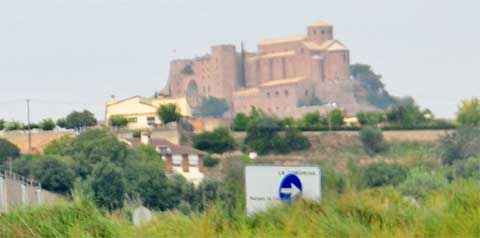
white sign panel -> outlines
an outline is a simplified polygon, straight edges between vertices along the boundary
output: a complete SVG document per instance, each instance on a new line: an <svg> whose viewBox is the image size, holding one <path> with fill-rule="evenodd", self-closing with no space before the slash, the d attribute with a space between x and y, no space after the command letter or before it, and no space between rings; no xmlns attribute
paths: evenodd
<svg viewBox="0 0 480 238"><path fill-rule="evenodd" d="M256 212L264 210L272 206L284 203L288 203L299 198L303 198L316 201L320 201L321 195L321 173L319 167L311 166L246 166L245 170L246 188L246 206L248 215Z"/></svg>

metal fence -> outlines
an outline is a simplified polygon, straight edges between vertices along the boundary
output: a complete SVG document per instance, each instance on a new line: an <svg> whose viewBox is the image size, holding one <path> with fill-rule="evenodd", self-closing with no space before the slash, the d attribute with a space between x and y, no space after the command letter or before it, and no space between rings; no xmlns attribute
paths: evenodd
<svg viewBox="0 0 480 238"><path fill-rule="evenodd" d="M0 166L0 213L4 213L16 207L38 205L52 203L60 200L63 196L42 189L40 183L32 179L29 179L14 173L5 167Z"/></svg>

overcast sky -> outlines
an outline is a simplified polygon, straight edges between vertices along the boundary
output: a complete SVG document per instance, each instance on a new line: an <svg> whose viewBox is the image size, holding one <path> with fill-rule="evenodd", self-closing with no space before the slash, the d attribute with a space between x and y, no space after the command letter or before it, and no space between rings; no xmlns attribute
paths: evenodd
<svg viewBox="0 0 480 238"><path fill-rule="evenodd" d="M383 81L391 93L401 96L409 95L414 97L422 107L428 107L439 117L453 117L461 100L480 95L480 79L477 75L480 68L480 27L479 1L415 0L394 1L354 0L345 1L257 0L78 0L0 0L0 118L26 121L25 98L32 98L32 116L35 121L47 117L58 118L74 110L88 109L96 113L101 120L104 115L104 103L112 94L120 98L136 95L151 96L155 90L163 88L168 76L169 62L172 58L192 57L206 54L212 44L239 44L243 40L247 49L253 52L261 39L304 34L307 25L319 20L324 20L333 24L336 37L350 48L352 61L371 64L375 71L383 76Z"/></svg>

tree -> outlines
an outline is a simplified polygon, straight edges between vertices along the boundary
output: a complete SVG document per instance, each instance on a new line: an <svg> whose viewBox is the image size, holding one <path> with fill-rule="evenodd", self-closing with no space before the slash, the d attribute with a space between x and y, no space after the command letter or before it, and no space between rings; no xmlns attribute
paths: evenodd
<svg viewBox="0 0 480 238"><path fill-rule="evenodd" d="M83 112L79 112L75 111L69 114L66 118L66 125L68 129L74 129L78 131L83 129L97 125L97 121L93 113L89 112L91 111L84 110Z"/></svg>
<svg viewBox="0 0 480 238"><path fill-rule="evenodd" d="M0 131L4 130L5 126L5 122L6 124L5 120L1 119L0 120Z"/></svg>
<svg viewBox="0 0 480 238"><path fill-rule="evenodd" d="M287 128L285 132L285 140L287 145L293 150L304 150L309 149L311 145L310 142L306 136L302 134L302 132L295 128Z"/></svg>
<svg viewBox="0 0 480 238"><path fill-rule="evenodd" d="M360 139L363 145L365 150L368 154L372 155L381 151L384 150L385 146L382 130L380 128L372 126L365 126L359 131Z"/></svg>
<svg viewBox="0 0 480 238"><path fill-rule="evenodd" d="M303 115L301 123L303 127L308 128L316 128L326 126L328 125L328 121L326 117L323 116L317 111L313 112L310 112Z"/></svg>
<svg viewBox="0 0 480 238"><path fill-rule="evenodd" d="M95 165L92 176L91 187L93 191L95 201L98 206L106 208L112 210L123 207L123 203L125 196L125 179L122 170L118 167L112 163L106 160L104 160Z"/></svg>
<svg viewBox="0 0 480 238"><path fill-rule="evenodd" d="M140 144L135 149L136 154L138 159L145 160L159 161L159 162L163 163L163 161L160 154L159 154L154 146L150 145Z"/></svg>
<svg viewBox="0 0 480 238"><path fill-rule="evenodd" d="M50 131L54 129L56 125L55 123L56 122L49 118L48 119L44 119L39 125L39 129L40 128L45 131Z"/></svg>
<svg viewBox="0 0 480 238"><path fill-rule="evenodd" d="M67 122L65 118L62 118L58 119L56 123L58 127L63 128L68 128Z"/></svg>
<svg viewBox="0 0 480 238"><path fill-rule="evenodd" d="M269 117L262 116L254 119L250 122L247 128L247 135L245 139L245 144L247 145L259 154L266 154L274 149L273 137L274 139L280 129L279 125L276 121Z"/></svg>
<svg viewBox="0 0 480 238"><path fill-rule="evenodd" d="M389 164L383 162L379 163L376 163L372 165L368 166L363 174L363 180L368 187L376 187L392 185L395 186L402 182L406 179L408 171L404 166L397 164Z"/></svg>
<svg viewBox="0 0 480 238"><path fill-rule="evenodd" d="M20 156L20 150L16 145L5 139L1 138L0 139L0 164L2 164L4 163L10 158L14 159Z"/></svg>
<svg viewBox="0 0 480 238"><path fill-rule="evenodd" d="M213 97L209 97L202 101L202 102L199 109L199 114L203 117L223 117L224 113L228 111L229 110L229 106L226 100Z"/></svg>
<svg viewBox="0 0 480 238"><path fill-rule="evenodd" d="M7 123L6 122L5 129L7 131L14 131L22 129L23 127L22 123L21 123L17 121L11 121Z"/></svg>
<svg viewBox="0 0 480 238"><path fill-rule="evenodd" d="M462 102L457 113L457 118L456 120L458 124L468 126L480 126L480 99L478 98L472 98L474 99L464 101Z"/></svg>
<svg viewBox="0 0 480 238"><path fill-rule="evenodd" d="M75 178L75 174L73 170L64 160L64 158L60 158L55 156L43 156L34 159L34 161L32 170L34 178L41 184L44 189L55 192L60 193L66 193L70 192L73 187L73 183Z"/></svg>
<svg viewBox="0 0 480 238"><path fill-rule="evenodd" d="M480 155L480 128L476 127L470 127L469 126L458 128L454 133L450 133L443 137L439 141L439 146L440 156L444 164L453 164L457 160L462 160L466 159Z"/></svg>
<svg viewBox="0 0 480 238"><path fill-rule="evenodd" d="M58 155L62 156L73 155L74 153L73 148L73 144L74 138L71 136L67 135L57 139L56 139L52 141L44 148L43 153L47 155Z"/></svg>
<svg viewBox="0 0 480 238"><path fill-rule="evenodd" d="M110 118L110 125L116 128L119 128L124 127L128 125L128 119L121 115L115 115Z"/></svg>
<svg viewBox="0 0 480 238"><path fill-rule="evenodd" d="M360 112L356 114L356 115L358 122L362 125L371 125L375 126L385 121L386 119L386 114L382 112Z"/></svg>
<svg viewBox="0 0 480 238"><path fill-rule="evenodd" d="M204 132L193 136L193 144L195 148L213 153L223 153L227 151L234 150L236 143L230 132L227 128L221 127L215 129L215 130L211 132Z"/></svg>
<svg viewBox="0 0 480 238"><path fill-rule="evenodd" d="M339 127L343 125L344 125L344 112L338 109L334 109L328 113L328 122L330 127Z"/></svg>
<svg viewBox="0 0 480 238"><path fill-rule="evenodd" d="M367 101L371 104L379 108L384 109L397 104L398 100L394 97L390 96L389 94L385 89L385 85L381 81L382 76L375 73L372 69L370 65L362 64L352 64L350 68L351 75L353 79L359 81L362 86L367 92Z"/></svg>
<svg viewBox="0 0 480 238"><path fill-rule="evenodd" d="M178 122L181 118L182 115L181 114L177 105L172 103L168 103L170 104L166 104L160 105L160 106L157 112L158 115L163 124L165 124L165 125L171 122Z"/></svg>
<svg viewBox="0 0 480 238"><path fill-rule="evenodd" d="M390 109L387 113L387 118L389 122L397 124L403 126L408 127L412 127L417 126L428 121L424 114L420 109L413 101L409 101L404 104L396 106Z"/></svg>
<svg viewBox="0 0 480 238"><path fill-rule="evenodd" d="M246 114L242 113L237 113L234 118L232 127L234 131L245 131L247 127L250 120L250 119Z"/></svg>

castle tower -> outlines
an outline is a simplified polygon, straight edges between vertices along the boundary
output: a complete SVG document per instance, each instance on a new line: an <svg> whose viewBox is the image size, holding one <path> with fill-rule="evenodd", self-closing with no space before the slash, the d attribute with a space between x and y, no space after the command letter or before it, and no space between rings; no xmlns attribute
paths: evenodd
<svg viewBox="0 0 480 238"><path fill-rule="evenodd" d="M237 87L237 77L238 73L237 72L238 68L236 48L232 45L218 45L212 47L212 57L211 59L216 73L216 77L214 77L215 83L217 90L216 89L218 97L224 98L231 102L233 92Z"/></svg>
<svg viewBox="0 0 480 238"><path fill-rule="evenodd" d="M322 21L320 21L309 26L307 30L308 40L312 41L318 44L322 44L324 42L328 40L332 40L333 38L333 29L332 25Z"/></svg>

